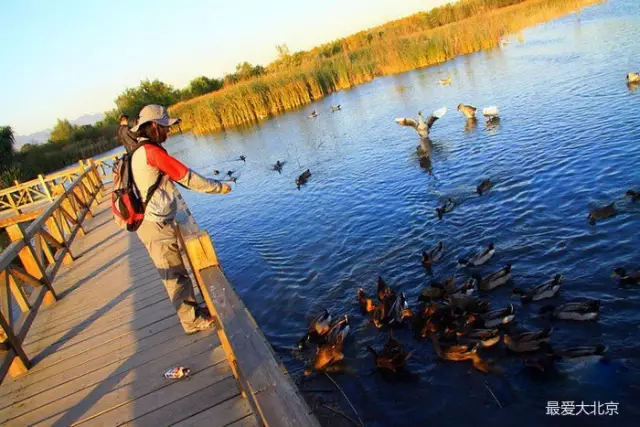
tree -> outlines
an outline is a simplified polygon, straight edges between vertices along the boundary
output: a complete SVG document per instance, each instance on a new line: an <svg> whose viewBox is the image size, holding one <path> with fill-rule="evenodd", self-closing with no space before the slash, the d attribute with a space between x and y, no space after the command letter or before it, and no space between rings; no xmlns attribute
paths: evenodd
<svg viewBox="0 0 640 427"><path fill-rule="evenodd" d="M25 153L26 153L35 147L39 145L38 144L35 140L30 141L32 142L26 143L20 148L20 153L24 154Z"/></svg>
<svg viewBox="0 0 640 427"><path fill-rule="evenodd" d="M11 163L12 158L13 154L13 148L15 143L15 139L13 129L9 126L2 126L0 129L0 168L3 169L7 168Z"/></svg>
<svg viewBox="0 0 640 427"><path fill-rule="evenodd" d="M209 93L215 91L220 90L223 86L224 82L225 81L221 79L209 78L205 76L200 76L193 79L189 84L182 92L181 98L184 100L189 99Z"/></svg>
<svg viewBox="0 0 640 427"><path fill-rule="evenodd" d="M249 63L245 61L245 62L241 63L236 66L236 71L235 75L236 75L239 81L251 79L252 78L264 74L265 70L261 65L253 66Z"/></svg>
<svg viewBox="0 0 640 427"><path fill-rule="evenodd" d="M77 127L73 125L66 119L63 120L57 119L57 122L50 134L49 140L57 143L66 142L70 140L72 135L76 128Z"/></svg>
<svg viewBox="0 0 640 427"><path fill-rule="evenodd" d="M115 102L120 112L134 118L139 116L139 111L146 105L151 104L159 104L167 107L179 101L180 97L180 93L171 86L158 80L148 81L150 80L143 80L138 87L126 89L123 93L116 98Z"/></svg>

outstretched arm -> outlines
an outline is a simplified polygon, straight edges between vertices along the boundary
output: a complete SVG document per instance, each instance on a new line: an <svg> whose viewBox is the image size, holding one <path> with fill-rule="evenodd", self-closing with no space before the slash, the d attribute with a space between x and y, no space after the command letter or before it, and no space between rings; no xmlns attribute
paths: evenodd
<svg viewBox="0 0 640 427"><path fill-rule="evenodd" d="M230 192L231 188L229 185L216 180L206 178L186 166L159 147L152 145L145 145L148 164L157 168L168 176L172 180L180 184L189 189L204 193L220 193L224 194Z"/></svg>

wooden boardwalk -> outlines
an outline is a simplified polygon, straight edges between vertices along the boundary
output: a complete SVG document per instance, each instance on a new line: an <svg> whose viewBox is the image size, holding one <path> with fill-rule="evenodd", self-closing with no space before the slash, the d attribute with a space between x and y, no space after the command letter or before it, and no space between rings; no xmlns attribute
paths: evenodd
<svg viewBox="0 0 640 427"><path fill-rule="evenodd" d="M189 335L184 334L162 284L145 249L134 234L119 229L113 224L107 196L95 211L95 216L85 222L86 236L76 239L71 248L76 259L72 264L62 267L56 278L54 286L60 298L55 304L40 309L22 346L33 362L33 367L24 375L15 379L7 376L0 386L0 424L12 426L39 425L54 426L89 425L190 426L247 426L260 425L248 402L241 394L215 330ZM175 366L189 366L193 376L187 380L168 380L163 377L164 371Z"/></svg>

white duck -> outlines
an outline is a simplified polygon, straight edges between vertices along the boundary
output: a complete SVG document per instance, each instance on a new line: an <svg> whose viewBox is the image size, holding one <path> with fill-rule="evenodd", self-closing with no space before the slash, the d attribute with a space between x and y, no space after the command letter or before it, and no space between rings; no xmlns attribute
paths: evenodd
<svg viewBox="0 0 640 427"><path fill-rule="evenodd" d="M487 122L489 122L500 119L499 118L499 110L497 106L492 106L484 108L483 109L483 115L487 118Z"/></svg>

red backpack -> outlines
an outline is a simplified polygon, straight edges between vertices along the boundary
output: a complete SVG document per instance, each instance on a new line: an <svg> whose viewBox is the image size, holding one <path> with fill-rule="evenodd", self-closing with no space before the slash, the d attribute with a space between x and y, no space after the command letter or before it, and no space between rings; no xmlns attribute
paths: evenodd
<svg viewBox="0 0 640 427"><path fill-rule="evenodd" d="M112 209L115 223L122 228L132 232L136 231L140 226L144 218L145 208L156 190L159 186L164 173L160 173L158 179L149 189L145 200L142 200L140 192L136 186L133 179L131 164L131 158L136 150L146 144L142 144L134 148L131 153L126 153L114 162L113 173Z"/></svg>

